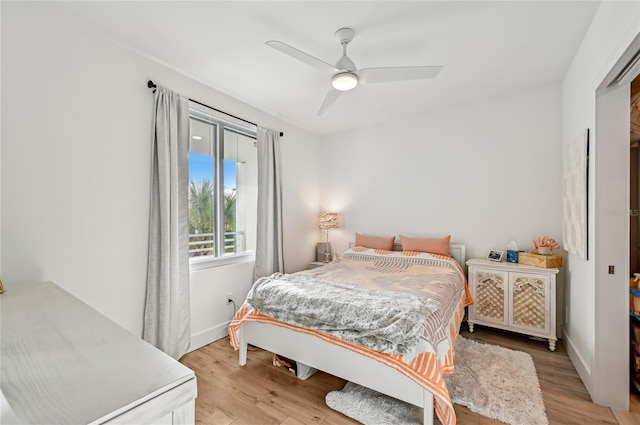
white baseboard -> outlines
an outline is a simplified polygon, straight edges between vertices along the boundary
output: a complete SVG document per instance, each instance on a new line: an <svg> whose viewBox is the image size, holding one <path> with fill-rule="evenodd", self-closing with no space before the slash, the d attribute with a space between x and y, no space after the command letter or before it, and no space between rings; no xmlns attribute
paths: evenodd
<svg viewBox="0 0 640 425"><path fill-rule="evenodd" d="M563 341L568 355L573 365L577 372L590 395L592 394L592 390L591 386L592 378L589 363L585 361L576 349L571 339L567 334L565 328L563 328Z"/></svg>
<svg viewBox="0 0 640 425"><path fill-rule="evenodd" d="M227 336L228 332L227 328L230 323L230 321L223 323L219 325L198 333L192 336L190 345L189 352L194 351L202 347Z"/></svg>

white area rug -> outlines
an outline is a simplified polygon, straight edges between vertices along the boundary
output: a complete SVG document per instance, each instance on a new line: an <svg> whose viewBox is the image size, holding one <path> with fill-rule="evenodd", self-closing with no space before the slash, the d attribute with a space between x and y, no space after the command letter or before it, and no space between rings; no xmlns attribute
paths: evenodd
<svg viewBox="0 0 640 425"><path fill-rule="evenodd" d="M459 337L456 343L456 372L444 377L453 402L466 407L473 412L513 425L549 425L533 360L529 354L500 347L481 343ZM329 392L325 398L328 406L366 425L413 425L422 423L422 409L352 383L348 383L343 390Z"/></svg>

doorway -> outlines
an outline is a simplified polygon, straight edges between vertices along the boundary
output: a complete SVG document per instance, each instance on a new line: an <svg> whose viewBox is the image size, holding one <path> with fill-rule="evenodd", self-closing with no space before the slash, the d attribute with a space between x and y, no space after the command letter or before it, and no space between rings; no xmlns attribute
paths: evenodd
<svg viewBox="0 0 640 425"><path fill-rule="evenodd" d="M589 144L590 152L594 154L593 162L595 178L593 188L594 218L594 299L595 339L594 354L591 372L592 383L590 393L594 402L623 410L628 410L629 392L629 323L628 300L629 252L629 164L630 160L629 137L629 111L630 81L607 82L606 78L596 92L595 141Z"/></svg>
<svg viewBox="0 0 640 425"><path fill-rule="evenodd" d="M640 213L640 155L638 147L632 148L631 138L640 137L640 133L633 134L632 111L636 99L640 97L640 87L637 78L640 73L640 35L638 35L604 79L596 91L595 152L594 240L595 244L594 270L595 282L595 353L593 365L593 381L592 397L597 403L611 406L615 414L628 410L634 424L639 399L631 386L630 352L632 348L630 336L632 330L629 306L629 276L640 271L640 256L638 250L640 243L640 220L634 212L635 207ZM614 264L621 270L614 270ZM634 131L640 130L640 125Z"/></svg>
<svg viewBox="0 0 640 425"><path fill-rule="evenodd" d="M629 200L630 209L629 226L629 255L630 287L638 287L639 281L635 279L635 272L640 276L640 159L639 155L640 137L640 77L636 77L631 83L630 88L630 169ZM630 318L630 388L629 411L640 414L640 321L633 313ZM630 311L636 311L633 294L629 296Z"/></svg>

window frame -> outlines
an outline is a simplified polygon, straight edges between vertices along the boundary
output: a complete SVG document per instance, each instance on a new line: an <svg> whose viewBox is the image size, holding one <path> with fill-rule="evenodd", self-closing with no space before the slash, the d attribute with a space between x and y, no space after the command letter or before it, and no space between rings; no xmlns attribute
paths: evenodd
<svg viewBox="0 0 640 425"><path fill-rule="evenodd" d="M189 119L195 119L206 123L215 125L215 140L213 148L214 156L214 205L213 209L214 217L214 256L189 257L189 267L190 271L202 270L226 265L243 263L255 261L255 251L249 251L224 255L224 241L225 235L224 226L224 160L225 130L251 138L257 142L257 126L229 117L222 118L222 114L214 110L190 101L189 106Z"/></svg>

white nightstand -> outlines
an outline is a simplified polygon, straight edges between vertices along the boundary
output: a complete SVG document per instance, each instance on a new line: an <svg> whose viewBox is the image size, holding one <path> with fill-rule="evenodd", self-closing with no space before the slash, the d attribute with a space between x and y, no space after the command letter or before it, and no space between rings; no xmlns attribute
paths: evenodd
<svg viewBox="0 0 640 425"><path fill-rule="evenodd" d="M475 303L469 307L469 315L468 319L469 331L473 332L474 324L478 324L545 338L549 340L549 349L555 352L556 338L556 276L560 269L555 268L541 268L514 263L498 262L481 259L471 259L467 261L468 269L468 281Z"/></svg>
<svg viewBox="0 0 640 425"><path fill-rule="evenodd" d="M321 267L327 264L329 264L320 261L317 261L310 263L307 269L311 269Z"/></svg>

